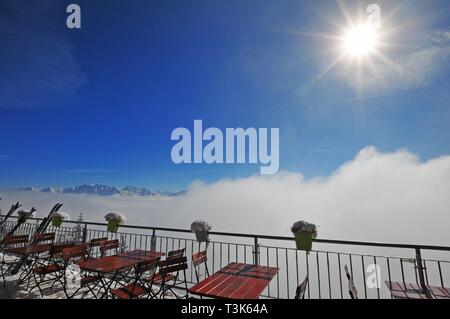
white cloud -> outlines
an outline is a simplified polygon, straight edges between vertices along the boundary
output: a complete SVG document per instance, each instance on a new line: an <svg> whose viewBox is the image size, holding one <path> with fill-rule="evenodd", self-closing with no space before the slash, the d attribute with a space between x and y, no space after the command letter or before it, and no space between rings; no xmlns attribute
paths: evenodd
<svg viewBox="0 0 450 319"><path fill-rule="evenodd" d="M450 221L449 209L450 205L450 156L445 156L422 162L413 154L403 149L392 153L382 153L371 147L366 147L352 160L344 164L329 177L306 179L299 173L284 172L274 176L257 176L234 180L223 180L209 185L199 182L193 183L186 196L174 198L163 197L159 198L98 197L81 195L66 195L18 192L1 194L4 200L0 202L4 211L12 201L24 201L25 207L36 205L42 215L57 201L64 201L64 211L71 213L73 219L81 211L89 220L102 221L104 214L110 211L120 211L126 214L129 224L188 228L193 219L204 219L212 223L214 230L221 231L256 233L290 236L289 227L294 221L302 219L317 223L319 227L319 237L333 239L366 240L386 242L407 242L445 245L450 239L448 228Z"/></svg>
<svg viewBox="0 0 450 319"><path fill-rule="evenodd" d="M66 35L64 16L66 10L58 1L50 0L43 2L38 6L33 6L26 2L6 0L2 2L3 7L0 13L0 33L3 43L0 47L0 56L2 56L2 65L0 65L0 85L3 89L0 93L0 108L30 108L56 106L61 105L61 100L72 101L81 87L87 84L87 80L78 63L71 44Z"/></svg>

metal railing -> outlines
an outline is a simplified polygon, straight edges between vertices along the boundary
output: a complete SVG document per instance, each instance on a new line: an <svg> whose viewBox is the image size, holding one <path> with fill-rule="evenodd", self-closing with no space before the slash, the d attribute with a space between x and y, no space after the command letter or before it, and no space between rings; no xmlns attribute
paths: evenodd
<svg viewBox="0 0 450 319"><path fill-rule="evenodd" d="M313 249L310 253L296 250L293 237L270 236L255 234L220 232L210 231L212 239L206 247L206 243L198 243L190 230L184 229L147 226L122 225L117 233L106 232L106 223L65 221L63 227L55 228L50 225L47 231L56 233L59 241L73 240L88 241L94 238L105 237L120 240L123 250L139 249L166 252L185 247L187 257L200 250L207 250L209 273L216 272L231 262L253 263L257 265L279 267L279 272L262 295L267 298L293 298L297 286L307 275L309 279L306 292L306 298L349 298L347 279L344 270L344 265L348 266L360 298L390 298L390 293L386 281L393 281L418 284L428 294L428 286L446 287L450 285L450 247L438 246L318 239L314 240ZM31 234L42 219L32 218L18 229L17 234ZM196 283L196 277L191 266L186 273L187 281L191 284ZM5 231L13 227L16 222L11 220L3 225Z"/></svg>

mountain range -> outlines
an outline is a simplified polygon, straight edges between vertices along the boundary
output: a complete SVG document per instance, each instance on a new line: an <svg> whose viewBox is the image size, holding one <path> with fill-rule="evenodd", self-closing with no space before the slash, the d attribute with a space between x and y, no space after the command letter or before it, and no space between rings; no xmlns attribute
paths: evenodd
<svg viewBox="0 0 450 319"><path fill-rule="evenodd" d="M183 195L185 191L178 192L158 191L152 191L146 188L143 188L131 186L127 186L123 188L120 188L113 186L94 184L84 184L82 185L64 188L58 187L48 187L44 188L28 187L19 188L18 191L28 191L49 193L62 194L85 194L99 196L128 195L126 196L176 196Z"/></svg>

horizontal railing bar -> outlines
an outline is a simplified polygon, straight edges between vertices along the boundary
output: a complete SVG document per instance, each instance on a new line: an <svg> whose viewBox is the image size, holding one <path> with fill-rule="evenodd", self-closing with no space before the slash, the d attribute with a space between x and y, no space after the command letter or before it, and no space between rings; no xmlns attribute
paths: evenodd
<svg viewBox="0 0 450 319"><path fill-rule="evenodd" d="M413 244L398 244L379 242L350 241L344 240L316 239L312 240L317 243L341 245L365 246L370 247L380 247L391 248L410 249L433 250L444 251L450 251L450 247L446 246L421 245ZM213 235L235 237L267 239L270 240L293 241L295 237L279 236L274 236L257 234L239 233L224 232L210 231L209 234ZM147 230L154 230L171 232L192 233L192 230L186 229L148 226L128 225L121 225L120 228L125 228ZM81 221L83 222L75 221L64 221L64 223L79 224L83 224L97 226L107 226L106 223L91 222ZM42 220L42 218L29 218L29 220ZM14 218L18 218L18 216L9 216ZM2 218L6 215L0 215Z"/></svg>

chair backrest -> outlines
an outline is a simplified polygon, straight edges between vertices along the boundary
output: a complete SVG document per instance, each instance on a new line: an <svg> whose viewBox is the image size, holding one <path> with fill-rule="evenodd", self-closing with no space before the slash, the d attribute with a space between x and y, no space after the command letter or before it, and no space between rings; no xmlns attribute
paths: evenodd
<svg viewBox="0 0 450 319"><path fill-rule="evenodd" d="M358 293L356 288L352 277L346 264L344 267L348 281L348 286L350 297L353 299L358 299Z"/></svg>
<svg viewBox="0 0 450 319"><path fill-rule="evenodd" d="M108 239L107 237L104 237L100 238L95 238L90 240L88 244L88 247L93 248L91 247L96 247L100 246L102 242L104 242L108 241Z"/></svg>
<svg viewBox="0 0 450 319"><path fill-rule="evenodd" d="M294 299L304 299L305 294L308 283L308 276L307 274L304 280L301 284L297 286L295 297Z"/></svg>
<svg viewBox="0 0 450 319"><path fill-rule="evenodd" d="M188 267L187 261L187 257L181 257L177 258L169 258L163 261L160 261L158 265L159 265L159 273L163 276L167 275L168 274L186 270Z"/></svg>
<svg viewBox="0 0 450 319"><path fill-rule="evenodd" d="M205 270L207 277L209 277L209 272L207 264L207 252L205 251L201 251L197 253L194 253L192 256L192 262L196 277L198 283L200 280L200 273L199 269L202 264L204 264Z"/></svg>
<svg viewBox="0 0 450 319"><path fill-rule="evenodd" d="M150 260L142 261L138 263L135 267L135 272L137 275L141 275L149 271L150 275L154 275L158 266L160 262L160 257L157 257L157 258Z"/></svg>
<svg viewBox="0 0 450 319"><path fill-rule="evenodd" d="M206 251L201 251L197 253L194 253L192 256L192 262L194 266L198 266L205 262L206 265L207 259L207 255Z"/></svg>
<svg viewBox="0 0 450 319"><path fill-rule="evenodd" d="M101 242L100 243L100 248L101 256L104 257L109 250L116 250L116 254L118 253L118 249L120 246L119 240L115 239L116 240L109 240Z"/></svg>
<svg viewBox="0 0 450 319"><path fill-rule="evenodd" d="M183 257L185 250L185 248L180 249L171 251L170 250L167 254L167 259L171 259L173 258L177 259Z"/></svg>
<svg viewBox="0 0 450 319"><path fill-rule="evenodd" d="M63 253L64 249L70 248L75 246L75 244L73 241L72 243L68 243L64 244L53 245L50 250L50 254L52 258L59 258L63 256Z"/></svg>
<svg viewBox="0 0 450 319"><path fill-rule="evenodd" d="M37 233L39 234L34 234L33 239L34 243L42 243L49 242L53 243L55 239L55 233Z"/></svg>
<svg viewBox="0 0 450 319"><path fill-rule="evenodd" d="M80 245L76 245L71 247L67 247L62 249L62 256L64 260L64 261L69 262L70 260L77 259L86 259L87 255L87 251L88 245L86 244L82 244Z"/></svg>
<svg viewBox="0 0 450 319"><path fill-rule="evenodd" d="M11 235L6 235L2 241L2 244L9 248L12 246L17 247L22 246L27 243L28 243L29 237L28 235L17 235L19 236Z"/></svg>

